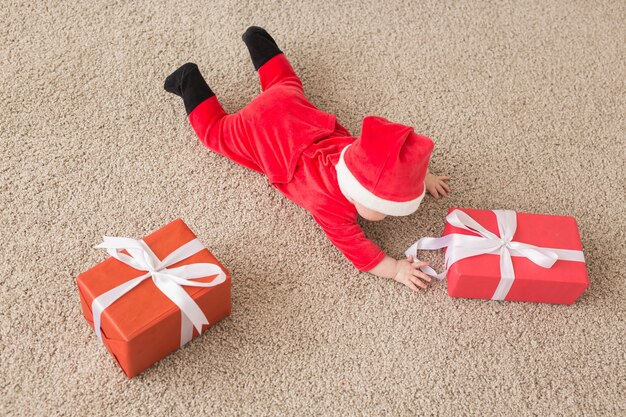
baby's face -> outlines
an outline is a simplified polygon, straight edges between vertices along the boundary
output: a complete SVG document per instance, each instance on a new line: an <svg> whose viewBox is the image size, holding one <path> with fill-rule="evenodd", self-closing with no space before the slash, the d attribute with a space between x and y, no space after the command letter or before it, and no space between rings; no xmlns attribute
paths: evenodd
<svg viewBox="0 0 626 417"><path fill-rule="evenodd" d="M380 221L382 220L387 216L384 214L368 208L356 202L354 202L356 209L360 216L367 220L372 221Z"/></svg>

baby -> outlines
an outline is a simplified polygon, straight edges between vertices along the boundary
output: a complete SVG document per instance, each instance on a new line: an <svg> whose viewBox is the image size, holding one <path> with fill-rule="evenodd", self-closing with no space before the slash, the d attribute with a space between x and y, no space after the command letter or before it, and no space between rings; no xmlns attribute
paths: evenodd
<svg viewBox="0 0 626 417"><path fill-rule="evenodd" d="M269 182L288 198L309 211L334 245L360 270L403 283L415 292L426 288L431 278L418 269L428 263L415 261L411 258L397 260L388 256L375 244L367 238L357 222L357 214L370 221L380 221L388 215L403 216L411 214L418 208L427 189L436 199L450 191L445 177L428 174L428 162L434 145L430 139L415 133L411 127L393 123L379 117L368 116L363 120L361 137L355 138L337 122L335 116L319 110L306 99L301 81L272 37L262 28L250 26L242 36L260 79L262 93L237 113L227 115L194 63L186 63L165 79L165 90L182 97L188 118L200 141L209 148L244 166L266 175Z"/></svg>

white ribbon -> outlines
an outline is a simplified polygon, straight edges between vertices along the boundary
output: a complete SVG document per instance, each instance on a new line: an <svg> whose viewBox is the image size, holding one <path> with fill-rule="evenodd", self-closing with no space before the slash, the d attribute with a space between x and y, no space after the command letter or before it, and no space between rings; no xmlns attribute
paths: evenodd
<svg viewBox="0 0 626 417"><path fill-rule="evenodd" d="M208 263L195 263L173 268L168 267L187 258L206 248L197 238L180 247L160 261L144 241L128 238L104 236L102 243L94 247L106 249L110 256L140 271L146 271L143 275L128 281L114 288L95 298L92 303L92 310L95 330L98 337L102 342L101 327L101 317L102 311L146 279L151 277L156 287L176 305L181 309L181 328L180 347L192 339L194 326L200 334L203 326L209 324L205 315L193 299L181 286L213 287L226 281L226 274L219 265ZM206 283L192 280L213 275L218 275L213 281ZM129 255L120 252L125 249Z"/></svg>
<svg viewBox="0 0 626 417"><path fill-rule="evenodd" d="M429 266L419 268L425 273L439 280L444 279L449 268L456 262L466 258L486 254L500 255L500 267L501 279L492 297L493 300L504 300L512 285L515 277L511 256L525 257L534 263L545 268L551 268L557 260L563 260L579 262L585 262L583 251L540 247L512 240L517 227L517 221L516 212L509 210L493 210L496 216L499 232L499 236L486 229L466 213L460 210L454 210L446 217L446 221L455 227L465 229L476 235L451 234L438 238L432 238L428 237L420 239L405 252L407 256L413 256L417 262L417 250L432 250L447 248L445 255L445 270L439 274Z"/></svg>

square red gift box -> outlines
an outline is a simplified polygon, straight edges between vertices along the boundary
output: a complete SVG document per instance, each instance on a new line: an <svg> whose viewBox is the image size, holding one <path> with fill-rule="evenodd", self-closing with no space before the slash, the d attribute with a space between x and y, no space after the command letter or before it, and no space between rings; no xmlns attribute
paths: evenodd
<svg viewBox="0 0 626 417"><path fill-rule="evenodd" d="M556 304L571 304L590 286L577 225L573 217L523 213L505 210L450 209L447 218L442 238L422 238L407 250L407 254L417 258L417 250L429 250L445 248L446 272L437 275L429 266L423 269L427 274L448 279L448 294L453 297L536 302Z"/></svg>
<svg viewBox="0 0 626 417"><path fill-rule="evenodd" d="M128 377L133 377L198 335L211 325L227 317L231 310L230 276L226 270L180 218L140 240L106 237L98 247L107 249L111 257L78 276L77 283L81 301L83 315Z"/></svg>

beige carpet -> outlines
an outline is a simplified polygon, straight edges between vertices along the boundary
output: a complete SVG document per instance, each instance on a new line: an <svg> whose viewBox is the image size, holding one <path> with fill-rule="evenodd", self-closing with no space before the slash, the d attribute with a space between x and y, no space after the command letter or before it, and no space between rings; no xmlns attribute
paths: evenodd
<svg viewBox="0 0 626 417"><path fill-rule="evenodd" d="M3 2L0 12L1 251L0 256L0 415L354 415L615 416L626 413L625 273L626 145L626 3L620 0L591 6L588 1L472 2L350 1L267 3L256 1L178 1L164 2ZM202 148L186 121L182 101L162 91L163 79L188 59L197 62L226 108L236 112L258 93L258 83L240 34L252 23L266 27L289 56L314 104L336 115L356 135L363 115L376 114L413 126L436 141L431 170L452 175L453 195L440 202L428 197L415 215L364 225L367 234L392 255L399 257L416 238L440 234L448 207L502 208L575 216L579 223L592 286L573 307L449 299L444 282L417 296L400 285L357 272L328 241L309 216L270 187L264 178ZM82 318L74 278L106 255L93 247L103 234L139 237L181 216L232 272L233 280L233 316L133 380L127 380ZM440 253L429 257L441 265Z"/></svg>

